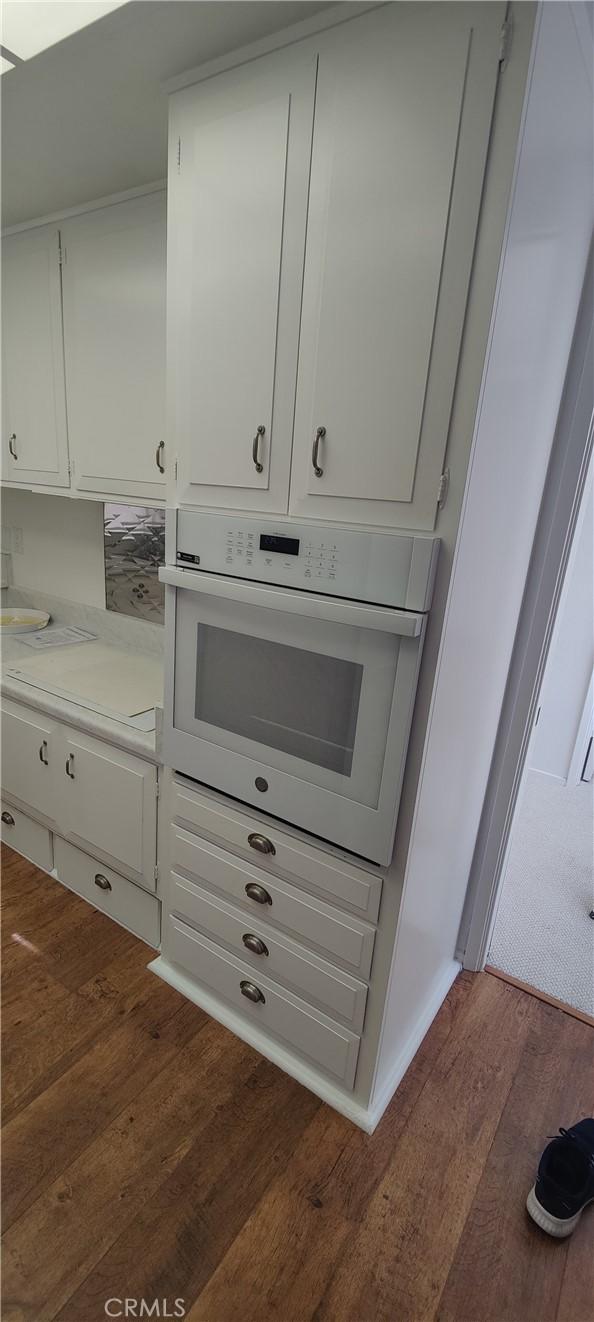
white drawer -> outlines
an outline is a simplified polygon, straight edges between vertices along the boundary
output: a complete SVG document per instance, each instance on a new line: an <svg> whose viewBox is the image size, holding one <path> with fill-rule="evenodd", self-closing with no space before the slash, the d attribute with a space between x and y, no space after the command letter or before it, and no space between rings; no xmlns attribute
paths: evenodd
<svg viewBox="0 0 594 1322"><path fill-rule="evenodd" d="M244 812L175 781L172 786L172 817L180 823L240 852L262 869L297 879L339 904L375 923L378 916L382 884L382 878L351 863L336 853L312 846L295 835L280 829L272 822ZM273 846L271 852L263 855L249 841L255 835L256 843Z"/></svg>
<svg viewBox="0 0 594 1322"><path fill-rule="evenodd" d="M338 1016L357 1032L362 1030L368 986L343 970L337 968L260 919L259 915L250 916L194 883L174 873L171 880L170 907L176 913L187 919L216 941L224 943L254 968L254 973L281 980L327 1013ZM245 945L246 936L254 946L259 943L260 949L254 950Z"/></svg>
<svg viewBox="0 0 594 1322"><path fill-rule="evenodd" d="M250 921L255 922L259 916L273 925L279 925L342 962L364 978L369 975L376 929L355 916L331 907L309 893L232 855L176 826L172 830L172 866L175 871L181 871L216 888L241 903L250 913ZM259 893L261 900L253 898Z"/></svg>
<svg viewBox="0 0 594 1322"><path fill-rule="evenodd" d="M45 871L51 871L53 867L53 853L52 834L48 829L34 821L21 811L3 802L2 802L0 839Z"/></svg>
<svg viewBox="0 0 594 1322"><path fill-rule="evenodd" d="M353 1085L360 1038L266 977L255 974L252 967L216 945L175 918L169 917L165 937L164 957L186 970L201 983L217 993L265 1031L274 1035L321 1067L347 1088ZM264 999L254 1003L242 991L242 983L258 988Z"/></svg>
<svg viewBox="0 0 594 1322"><path fill-rule="evenodd" d="M55 868L60 881L150 945L158 949L160 937L160 903L157 898L59 837L54 838Z"/></svg>

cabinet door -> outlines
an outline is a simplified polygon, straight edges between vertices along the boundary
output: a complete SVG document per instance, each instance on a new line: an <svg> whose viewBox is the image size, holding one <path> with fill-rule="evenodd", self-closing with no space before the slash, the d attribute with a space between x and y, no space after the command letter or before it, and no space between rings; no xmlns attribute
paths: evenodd
<svg viewBox="0 0 594 1322"><path fill-rule="evenodd" d="M290 50L253 62L173 97L170 142L169 289L169 332L168 355L171 391L171 425L178 465L179 503L287 512L316 59L315 51Z"/></svg>
<svg viewBox="0 0 594 1322"><path fill-rule="evenodd" d="M10 703L3 703L1 718L2 742L2 792L52 822L56 816L56 799L57 749L54 724L26 708Z"/></svg>
<svg viewBox="0 0 594 1322"><path fill-rule="evenodd" d="M3 474L3 480L59 487L69 486L67 431L65 404L60 269L60 233L57 228L45 226L6 237L2 243Z"/></svg>
<svg viewBox="0 0 594 1322"><path fill-rule="evenodd" d="M157 774L154 765L84 734L63 727L62 756L59 797L59 832L98 858L104 859L121 872L151 889L155 886L154 872L156 860L156 808Z"/></svg>
<svg viewBox="0 0 594 1322"><path fill-rule="evenodd" d="M314 517L427 528L434 525L469 282L498 68L503 4L402 4L390 4L324 35L320 48L312 160L290 512Z"/></svg>
<svg viewBox="0 0 594 1322"><path fill-rule="evenodd" d="M164 499L165 385L166 221L166 200L164 191L75 217L62 226L65 355L70 447L73 469L73 484L76 490L126 496L141 500Z"/></svg>

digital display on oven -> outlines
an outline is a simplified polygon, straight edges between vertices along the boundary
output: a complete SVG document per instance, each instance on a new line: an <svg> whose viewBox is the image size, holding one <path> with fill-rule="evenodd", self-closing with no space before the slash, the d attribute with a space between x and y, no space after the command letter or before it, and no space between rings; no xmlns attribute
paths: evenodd
<svg viewBox="0 0 594 1322"><path fill-rule="evenodd" d="M274 535L260 534L259 546L260 550L280 553L286 555L292 555L297 556L299 552L300 543L299 539Z"/></svg>

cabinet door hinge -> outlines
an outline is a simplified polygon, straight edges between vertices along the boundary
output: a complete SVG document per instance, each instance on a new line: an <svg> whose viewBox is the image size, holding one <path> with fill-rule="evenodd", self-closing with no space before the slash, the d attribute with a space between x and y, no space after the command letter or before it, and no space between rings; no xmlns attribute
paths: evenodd
<svg viewBox="0 0 594 1322"><path fill-rule="evenodd" d="M58 263L60 267L64 266L66 262L66 249L59 244L58 249Z"/></svg>
<svg viewBox="0 0 594 1322"><path fill-rule="evenodd" d="M449 489L450 479L450 471L447 467L442 473L439 480L437 498L437 505L439 510L443 509L446 502Z"/></svg>
<svg viewBox="0 0 594 1322"><path fill-rule="evenodd" d="M181 137L178 137L177 156L177 167L178 175L181 171Z"/></svg>
<svg viewBox="0 0 594 1322"><path fill-rule="evenodd" d="M178 473L178 461L176 457L174 465L174 478L177 483Z"/></svg>
<svg viewBox="0 0 594 1322"><path fill-rule="evenodd" d="M159 868L158 864L155 864L154 869L154 879L155 883L158 883L159 879Z"/></svg>
<svg viewBox="0 0 594 1322"><path fill-rule="evenodd" d="M511 48L513 27L511 19L506 19L501 26L500 34L499 57L499 67L503 70L506 66L509 56Z"/></svg>

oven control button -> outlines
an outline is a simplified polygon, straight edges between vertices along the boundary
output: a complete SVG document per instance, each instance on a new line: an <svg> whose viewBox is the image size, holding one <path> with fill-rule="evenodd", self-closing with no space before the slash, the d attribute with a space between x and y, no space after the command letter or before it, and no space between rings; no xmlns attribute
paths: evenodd
<svg viewBox="0 0 594 1322"><path fill-rule="evenodd" d="M268 783L263 777L259 776L255 780L255 786L260 792L264 792L268 790Z"/></svg>

